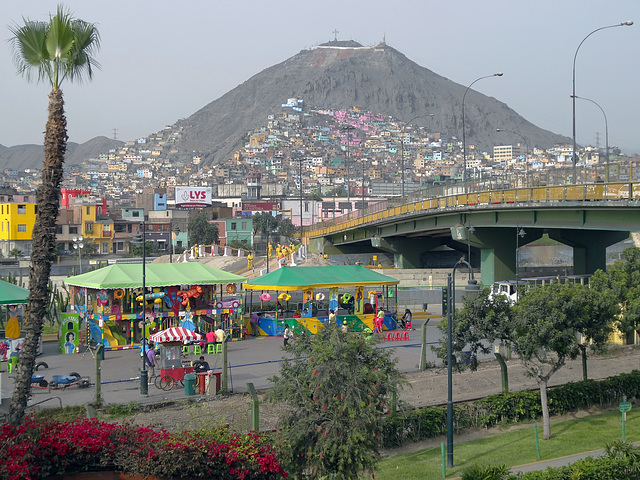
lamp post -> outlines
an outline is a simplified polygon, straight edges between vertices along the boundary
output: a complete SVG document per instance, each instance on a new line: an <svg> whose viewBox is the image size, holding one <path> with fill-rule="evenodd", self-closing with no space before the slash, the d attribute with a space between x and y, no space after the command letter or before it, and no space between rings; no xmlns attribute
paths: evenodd
<svg viewBox="0 0 640 480"><path fill-rule="evenodd" d="M466 96L471 87L477 82L483 79L494 77L499 77L503 76L503 72L498 72L493 74L480 77L475 80L467 87L463 96L462 103L462 125L463 147L463 172L462 179L464 183L466 180L466 142L465 119L465 102Z"/></svg>
<svg viewBox="0 0 640 480"><path fill-rule="evenodd" d="M525 165L527 173L528 173L529 168L528 167L528 163L526 158L527 154L530 150L528 142L524 136L518 132L498 128L497 127L496 132L502 132L507 133L514 134L520 137L524 142L526 147L525 160Z"/></svg>
<svg viewBox="0 0 640 480"><path fill-rule="evenodd" d="M404 153L404 137L401 140L401 196L404 197L405 193L405 176ZM413 121L420 118L429 117L433 117L435 114L425 114L421 115L418 115L403 123L407 125Z"/></svg>
<svg viewBox="0 0 640 480"><path fill-rule="evenodd" d="M140 395L148 395L148 376L147 365L145 355L147 354L146 341L146 320L145 316L146 312L146 249L146 221L142 220L142 234L138 233L132 238L131 242L137 244L142 243L142 318L141 322L143 326L142 331L141 347L142 351L142 366L140 378Z"/></svg>
<svg viewBox="0 0 640 480"><path fill-rule="evenodd" d="M470 265L471 259L471 250L470 239L470 235L475 232L475 228L472 226L470 221L468 221L467 232L467 239L468 255L467 260ZM471 268L469 270L469 279L471 279L472 278L473 272Z"/></svg>
<svg viewBox="0 0 640 480"><path fill-rule="evenodd" d="M300 244L302 247L303 241L303 237L302 233L303 225L303 183L302 162L303 158L300 154L300 167L299 171L300 191Z"/></svg>
<svg viewBox="0 0 640 480"><path fill-rule="evenodd" d="M516 302L518 301L519 295L519 258L518 254L519 244L519 239L525 237L526 233L524 229L517 225L516 230L516 244L515 257L516 263L515 267L516 285Z"/></svg>
<svg viewBox="0 0 640 480"><path fill-rule="evenodd" d="M633 21L626 21L618 24L605 26L595 29L582 40L575 51L573 62L572 77L572 105L573 135L573 147L572 156L574 167L577 162L576 128L576 111L575 107L576 105L576 96L575 79L576 77L575 72L576 60L578 52L583 43L593 34L601 30L624 26L629 26L633 25Z"/></svg>
<svg viewBox="0 0 640 480"><path fill-rule="evenodd" d="M79 237L74 236L72 239L73 241L73 246L78 252L78 262L80 274L82 274L81 256L81 252L84 247L83 236L79 236Z"/></svg>
<svg viewBox="0 0 640 480"><path fill-rule="evenodd" d="M607 172L607 183L608 181L608 174L609 152L608 129L608 122L607 117L605 112L599 104L593 100L585 97L581 97L576 95L572 95L573 100L580 99L588 101L592 103L598 107L602 113L604 117L605 123L605 144Z"/></svg>
<svg viewBox="0 0 640 480"><path fill-rule="evenodd" d="M479 288L476 281L473 276L473 271L471 265L462 258L453 267L452 273L448 274L448 288L447 317L447 366L448 384L447 407L447 466L450 468L454 466L453 459L453 421L452 368L453 355L452 354L452 345L453 325L455 314L455 273L458 268L463 265L467 267L471 273L465 291L477 293Z"/></svg>
<svg viewBox="0 0 640 480"><path fill-rule="evenodd" d="M176 233L176 238L179 233L180 233L180 229L178 225L177 224L174 228L172 222L171 220L170 223L170 234L171 248L170 259L170 263L172 263L172 256L175 255L175 244L173 236L174 233Z"/></svg>
<svg viewBox="0 0 640 480"><path fill-rule="evenodd" d="M351 211L350 193L349 178L350 174L349 161L349 132L355 130L356 127L350 125L346 125L342 127L343 132L346 132L346 155L345 160L347 175L346 183L347 195L347 200L349 204L349 210Z"/></svg>

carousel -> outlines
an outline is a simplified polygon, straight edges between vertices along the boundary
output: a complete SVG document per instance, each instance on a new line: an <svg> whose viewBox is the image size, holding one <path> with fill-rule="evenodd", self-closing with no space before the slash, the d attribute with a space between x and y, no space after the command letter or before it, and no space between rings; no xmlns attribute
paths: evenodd
<svg viewBox="0 0 640 480"><path fill-rule="evenodd" d="M115 350L138 347L142 339L162 330L178 327L204 334L220 326L231 340L243 340L241 284L248 278L220 270L197 262L188 263L150 264L146 265L143 293L142 264L117 264L65 279L72 294L72 308L85 322L87 340L105 344L105 350Z"/></svg>
<svg viewBox="0 0 640 480"><path fill-rule="evenodd" d="M358 265L307 267L282 267L268 274L251 280L243 284L250 317L250 327L259 335L277 336L282 335L287 325L297 332L304 331L315 335L328 321L331 309L336 315L336 321L341 325L346 324L350 331L362 331L367 328L374 330L376 313L382 309L384 313L383 329L396 330L397 296L398 280Z"/></svg>

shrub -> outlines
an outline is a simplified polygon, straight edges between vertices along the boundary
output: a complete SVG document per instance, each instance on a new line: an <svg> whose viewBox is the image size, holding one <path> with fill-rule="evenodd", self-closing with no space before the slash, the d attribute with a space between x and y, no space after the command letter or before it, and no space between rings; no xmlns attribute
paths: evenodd
<svg viewBox="0 0 640 480"><path fill-rule="evenodd" d="M215 439L196 436L188 433L175 434L143 428L82 419L67 423L44 422L39 424L28 418L21 426L4 424L0 431L0 478L11 480L23 479L32 480L41 479L54 475L93 471L115 470L129 473L164 477L207 478L238 480L246 478L268 480L288 477L277 461L275 451L256 434L240 435L225 431L216 432L212 435Z"/></svg>
<svg viewBox="0 0 640 480"><path fill-rule="evenodd" d="M640 371L635 370L630 373L608 378L600 381L590 380L567 384L549 389L549 415L561 415L571 411L597 406L608 406L616 404L624 397L631 399L640 397ZM472 402L463 402L454 406L454 428L458 431L464 428L490 427L501 423L534 420L542 416L539 391L521 391L511 393L494 395ZM446 433L446 408L437 406L399 412L396 416L388 416L383 419L382 445L387 449L409 442L414 442Z"/></svg>

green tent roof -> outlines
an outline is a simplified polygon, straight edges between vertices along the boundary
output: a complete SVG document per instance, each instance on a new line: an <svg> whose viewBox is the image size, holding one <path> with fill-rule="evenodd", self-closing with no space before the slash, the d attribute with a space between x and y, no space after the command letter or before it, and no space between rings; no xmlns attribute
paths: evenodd
<svg viewBox="0 0 640 480"><path fill-rule="evenodd" d="M243 285L245 289L258 290L292 291L301 290L308 287L315 288L326 288L340 286L364 286L387 285L397 285L399 281L391 277L379 273L359 265L345 265L343 266L301 267L281 267L266 275L251 280Z"/></svg>
<svg viewBox="0 0 640 480"><path fill-rule="evenodd" d="M23 304L27 303L27 297L29 294L29 290L23 288L4 281L0 280L0 305L4 305Z"/></svg>
<svg viewBox="0 0 640 480"><path fill-rule="evenodd" d="M147 287L159 287L181 285L209 285L227 283L237 283L246 281L247 277L237 275L196 262L188 262L186 263L169 263L147 264L145 270L145 283ZM67 278L64 282L69 285L94 289L142 288L142 264L115 264L91 272Z"/></svg>

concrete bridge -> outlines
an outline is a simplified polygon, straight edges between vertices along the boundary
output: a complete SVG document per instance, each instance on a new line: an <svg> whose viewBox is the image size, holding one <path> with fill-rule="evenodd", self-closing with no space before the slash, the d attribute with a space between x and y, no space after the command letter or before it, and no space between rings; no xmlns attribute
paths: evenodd
<svg viewBox="0 0 640 480"><path fill-rule="evenodd" d="M480 268L482 284L489 285L496 281L516 278L516 249L539 239L546 233L552 239L573 248L573 274L589 274L606 267L606 247L629 238L630 232L640 231L640 176L634 163L625 170L619 169L615 181L603 181L596 169L567 169L562 175L493 179L439 187L401 198L383 201L341 217L318 223L303 230L312 252L351 254L385 252L393 255L395 266L402 268L425 268L428 257L447 252L452 262L465 255L475 268Z"/></svg>

